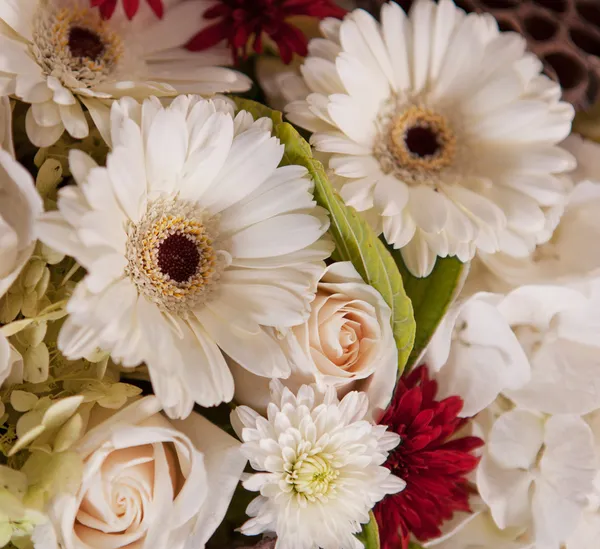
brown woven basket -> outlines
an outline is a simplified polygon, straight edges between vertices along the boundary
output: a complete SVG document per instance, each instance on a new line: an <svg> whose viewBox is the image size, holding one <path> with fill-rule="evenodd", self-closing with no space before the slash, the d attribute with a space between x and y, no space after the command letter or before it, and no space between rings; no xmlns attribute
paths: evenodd
<svg viewBox="0 0 600 549"><path fill-rule="evenodd" d="M546 74L560 83L563 91L563 98L581 110L587 109L599 100L600 76L600 0L455 0L456 4L469 12L490 13L496 18L501 29L519 32L527 39L529 47L544 63ZM355 6L366 9L378 17L383 0L354 0ZM407 11L412 4L412 0L396 0Z"/></svg>

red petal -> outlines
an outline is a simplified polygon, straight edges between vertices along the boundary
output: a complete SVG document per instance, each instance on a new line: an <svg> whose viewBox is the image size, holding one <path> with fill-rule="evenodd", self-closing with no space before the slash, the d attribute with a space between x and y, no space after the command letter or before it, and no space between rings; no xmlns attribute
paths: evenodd
<svg viewBox="0 0 600 549"><path fill-rule="evenodd" d="M147 3L158 18L162 18L164 14L164 10L162 2L162 0L147 0Z"/></svg>
<svg viewBox="0 0 600 549"><path fill-rule="evenodd" d="M137 12L139 8L139 0L123 0L124 9L126 14L127 18L131 20L135 15Z"/></svg>
<svg viewBox="0 0 600 549"><path fill-rule="evenodd" d="M101 15L103 19L110 19L114 13L117 5L117 0L106 0L99 7Z"/></svg>
<svg viewBox="0 0 600 549"><path fill-rule="evenodd" d="M201 51L211 47L228 38L230 30L226 22L219 22L205 28L199 32L189 40L185 47L190 51Z"/></svg>

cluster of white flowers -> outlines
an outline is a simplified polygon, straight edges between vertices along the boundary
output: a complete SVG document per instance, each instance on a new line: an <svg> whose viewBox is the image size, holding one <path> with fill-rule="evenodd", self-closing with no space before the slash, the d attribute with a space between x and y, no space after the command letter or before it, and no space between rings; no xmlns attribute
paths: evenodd
<svg viewBox="0 0 600 549"><path fill-rule="evenodd" d="M371 518L369 511L386 495L403 490L405 483L382 465L400 437L373 423L391 401L397 370L397 354L391 327L391 310L379 294L364 282L350 262L324 265L333 250L327 211L317 206L307 168L283 164L284 146L274 134L272 119L254 117L218 93L247 91L253 82L245 75L225 67L230 53L222 44L196 55L183 47L198 30L199 16L208 4L200 0L171 1L161 21L145 8L130 22L121 11L107 21L87 0L2 0L0 7L0 430L1 471L0 546L43 549L97 547L202 548L221 525L248 460L260 473L244 481L245 488L262 492L246 511L255 518L243 527L244 534L277 534L280 547L361 547L356 535ZM191 409L219 405L261 383L266 383L254 396L262 403L267 419L244 407L237 408L233 425L244 424L239 441ZM150 379L154 395L142 397L138 387L120 381L121 377ZM267 381L291 375L290 389L274 383L271 396ZM34 165L19 153L38 146Z"/></svg>
<svg viewBox="0 0 600 549"><path fill-rule="evenodd" d="M473 270L459 299L446 316L422 359L438 380L442 393L460 395L465 401L463 416L475 416L472 430L487 441L474 479L480 496L474 501L475 517L470 517L438 546L444 549L467 546L476 548L507 547L518 549L590 549L595 546L600 525L600 368L599 314L600 300L600 259L593 249L600 226L594 208L600 186L600 146L572 135L567 143L577 158L579 169L573 175L574 186L562 215L557 218L552 236L539 244L531 257L518 260L500 254L483 256Z"/></svg>
<svg viewBox="0 0 600 549"><path fill-rule="evenodd" d="M249 536L276 537L276 549L359 549L376 528L377 503L407 494L400 508L409 514L387 530L402 532L402 549L409 547L410 524L420 523L409 481L430 468L427 460L461 428L485 442L469 483L470 507L435 529L426 544L444 549L593 549L600 529L600 146L570 132L575 111L518 34L501 32L491 15L467 14L450 0L417 0L408 14L394 2L383 4L379 20L359 9L340 20L325 18L301 65L284 68L272 57L254 68L272 106L281 106L292 123L311 133L310 143L341 206L355 209L392 267L403 261L413 282L430 275L441 258L455 256L470 269L467 280L419 359L435 381L400 385L409 397L394 390L408 350L397 348L401 326L394 309L403 288L378 264L378 277L391 283L387 296L362 279L370 257L353 232L350 252L340 254L338 219L315 190L318 163L291 150L279 119L223 93L247 92L255 82L229 65L230 51L223 42L198 53L185 47L222 9L218 0L168 0L162 19L142 4L133 20L120 10L106 20L94 0L0 0L0 547L47 549L203 549L219 528ZM396 404L414 424L378 424ZM244 510L250 519L238 520L244 490L259 493ZM438 447L404 463L401 449L416 453L435 441ZM463 437L464 454L478 447L478 439ZM417 489L436 493L426 482Z"/></svg>

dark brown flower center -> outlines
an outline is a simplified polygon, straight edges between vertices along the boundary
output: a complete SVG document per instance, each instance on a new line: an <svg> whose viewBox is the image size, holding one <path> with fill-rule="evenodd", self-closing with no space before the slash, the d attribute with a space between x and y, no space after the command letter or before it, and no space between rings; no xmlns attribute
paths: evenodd
<svg viewBox="0 0 600 549"><path fill-rule="evenodd" d="M433 111L417 106L411 106L394 117L389 126L387 137L386 153L392 156L395 168L413 172L429 173L438 171L450 165L454 159L456 144L456 139L452 130L445 117ZM384 154L384 159L389 158Z"/></svg>
<svg viewBox="0 0 600 549"><path fill-rule="evenodd" d="M181 234L175 234L170 235L158 245L157 261L159 269L166 275L176 282L181 283L186 282L192 278L197 272L200 261L200 254L196 242L190 238Z"/></svg>
<svg viewBox="0 0 600 549"><path fill-rule="evenodd" d="M436 132L431 127L421 126L408 128L404 136L404 139L406 147L412 154L421 158L429 157L438 153L441 148Z"/></svg>
<svg viewBox="0 0 600 549"><path fill-rule="evenodd" d="M72 56L80 58L88 58L95 61L99 60L105 51L105 45L98 34L88 29L82 27L74 26L69 29L68 46Z"/></svg>

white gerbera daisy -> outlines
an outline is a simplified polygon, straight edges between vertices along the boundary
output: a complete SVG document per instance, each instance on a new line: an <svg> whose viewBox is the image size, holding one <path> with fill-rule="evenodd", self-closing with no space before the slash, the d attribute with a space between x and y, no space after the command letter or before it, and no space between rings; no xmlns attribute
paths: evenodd
<svg viewBox="0 0 600 549"><path fill-rule="evenodd" d="M286 106L289 120L313 132L312 143L317 150L328 155L329 168L339 177L344 201L360 211L370 211L388 242L401 250L406 265L418 277L430 273L438 256L456 255L462 262L471 259L477 250L492 252L502 250L512 255L529 255L535 246L537 232L544 229L543 207L562 202L566 190L556 176L574 166L573 156L556 146L569 132L574 114L572 106L559 101L560 87L541 74L542 63L531 54L525 53L525 40L514 33L500 33L494 19L489 15L466 14L449 0L416 2L408 18L396 2L383 5L380 24L363 10L355 10L342 21L324 20L321 26L325 38L311 41L310 53L301 70L303 78L296 76L286 78L286 97L303 97Z"/></svg>
<svg viewBox="0 0 600 549"><path fill-rule="evenodd" d="M248 536L270 531L277 534L277 549L362 549L362 544L354 536L369 519L369 510L386 495L400 492L406 485L405 481L393 475L383 465L389 452L399 444L400 436L386 431L385 425L373 425L364 420L368 409L368 398L365 393L351 391L340 402L333 387L323 394L304 384L295 396L276 379L271 384L271 400L265 418L247 406L239 406L232 414L232 423L243 442L242 449L254 469L263 472L250 475L243 484L249 491L260 491L260 495L250 503L247 512L252 518L241 527L241 532Z"/></svg>
<svg viewBox="0 0 600 549"><path fill-rule="evenodd" d="M68 304L69 315L59 336L59 347L68 358L85 356L98 347L110 351L113 358L128 368L146 362L156 395L172 417L190 414L194 401L208 407L233 398L234 383L222 352L257 375L280 378L289 375L289 366L279 345L262 326L291 326L305 322L332 243L320 239L330 225L325 211L315 206L310 179L302 166L278 167L284 148L272 134L270 119L253 120L244 110L234 117L231 104L223 100L206 101L196 96L179 96L165 109L155 97L140 104L128 98L112 104L112 150L107 157L107 167L98 167L84 152L71 151L70 168L78 184L60 190L57 211L45 214L38 227L40 238L54 248L74 257L88 272Z"/></svg>
<svg viewBox="0 0 600 549"><path fill-rule="evenodd" d="M133 22L127 21L124 14L115 15L110 21L102 20L98 9L90 7L90 0L3 0L0 5L0 94L13 94L23 101L32 104L26 119L27 136L37 147L51 146L65 130L76 139L88 136L88 124L81 103L88 108L93 116L103 100L127 96L142 98L149 96L173 96L179 93L213 94L218 92L247 90L251 85L248 78L232 70L214 66L227 63L230 54L225 47L194 55L181 47L198 31L198 24L202 24L201 14L210 3L205 0L186 1L170 6L162 20L157 20L148 9L141 9Z"/></svg>

